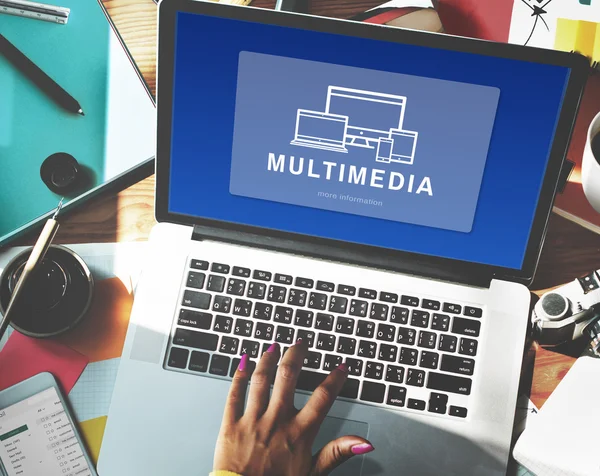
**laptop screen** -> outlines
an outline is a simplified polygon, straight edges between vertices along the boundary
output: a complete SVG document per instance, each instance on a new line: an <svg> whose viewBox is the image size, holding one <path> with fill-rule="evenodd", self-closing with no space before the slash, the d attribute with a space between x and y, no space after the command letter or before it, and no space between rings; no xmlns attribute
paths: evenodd
<svg viewBox="0 0 600 476"><path fill-rule="evenodd" d="M508 268L521 270L570 70L566 67L411 45L179 12L176 23L170 175L168 212L173 213Z"/></svg>

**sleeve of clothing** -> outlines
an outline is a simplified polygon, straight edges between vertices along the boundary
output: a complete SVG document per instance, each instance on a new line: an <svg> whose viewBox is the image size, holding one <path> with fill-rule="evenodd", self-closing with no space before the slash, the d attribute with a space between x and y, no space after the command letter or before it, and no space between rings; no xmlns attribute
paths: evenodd
<svg viewBox="0 0 600 476"><path fill-rule="evenodd" d="M230 471L222 470L218 470L210 473L209 476L242 476L242 475Z"/></svg>

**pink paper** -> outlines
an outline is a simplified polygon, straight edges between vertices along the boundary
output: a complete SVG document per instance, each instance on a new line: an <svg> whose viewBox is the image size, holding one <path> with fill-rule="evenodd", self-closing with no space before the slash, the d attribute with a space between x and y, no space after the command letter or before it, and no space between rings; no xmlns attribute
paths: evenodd
<svg viewBox="0 0 600 476"><path fill-rule="evenodd" d="M60 343L51 340L30 338L14 330L0 354L0 391L20 382L41 372L50 372L59 383L62 390L66 394L71 390L88 363L88 358L76 351Z"/></svg>

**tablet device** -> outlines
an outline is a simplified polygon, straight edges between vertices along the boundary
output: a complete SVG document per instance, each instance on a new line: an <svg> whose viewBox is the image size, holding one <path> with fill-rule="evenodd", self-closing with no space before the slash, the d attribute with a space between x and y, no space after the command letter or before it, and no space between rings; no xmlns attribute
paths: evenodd
<svg viewBox="0 0 600 476"><path fill-rule="evenodd" d="M0 474L8 476L98 476L84 446L65 401L54 377L49 373L41 373L20 383L0 392Z"/></svg>

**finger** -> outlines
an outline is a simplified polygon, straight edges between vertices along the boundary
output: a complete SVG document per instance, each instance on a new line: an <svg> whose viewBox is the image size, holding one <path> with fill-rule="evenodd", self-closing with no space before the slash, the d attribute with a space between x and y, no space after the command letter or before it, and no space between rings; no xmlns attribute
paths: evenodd
<svg viewBox="0 0 600 476"><path fill-rule="evenodd" d="M278 367L276 375L269 409L272 407L276 412L283 408L288 409L293 407L293 401L298 377L308 350L307 344L300 339L296 343L288 349Z"/></svg>
<svg viewBox="0 0 600 476"><path fill-rule="evenodd" d="M280 355L280 347L278 343L273 343L262 356L251 379L248 400L246 408L246 415L252 418L256 418L262 415L266 410L270 395L270 387L273 381L277 363Z"/></svg>
<svg viewBox="0 0 600 476"><path fill-rule="evenodd" d="M342 363L328 375L326 379L316 388L308 401L296 417L296 419L301 429L311 428L316 432L339 394L345 382L348 375L348 368L346 364Z"/></svg>
<svg viewBox="0 0 600 476"><path fill-rule="evenodd" d="M313 458L313 462L311 476L323 476L327 475L340 465L355 455L367 454L375 449L366 439L356 436L343 436L326 444Z"/></svg>
<svg viewBox="0 0 600 476"><path fill-rule="evenodd" d="M249 366L250 362L247 354L244 354L241 358L240 362L232 380L224 410L223 421L225 423L231 423L236 421L244 414L244 406L250 372Z"/></svg>

